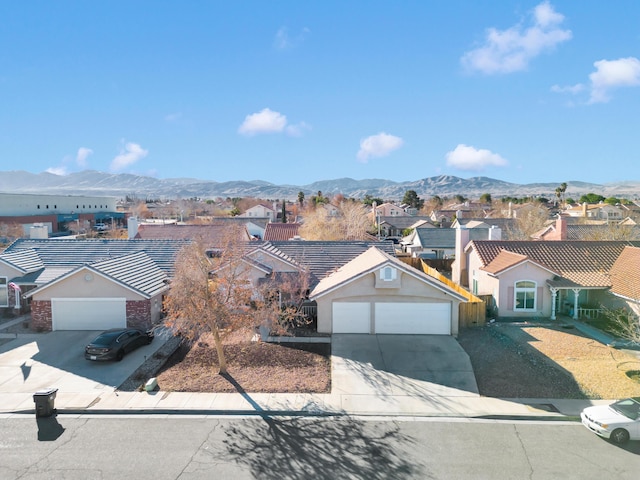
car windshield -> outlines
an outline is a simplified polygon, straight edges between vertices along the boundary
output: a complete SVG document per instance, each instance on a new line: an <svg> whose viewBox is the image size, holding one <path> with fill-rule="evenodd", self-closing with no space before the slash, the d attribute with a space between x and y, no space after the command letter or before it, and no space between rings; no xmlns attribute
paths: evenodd
<svg viewBox="0 0 640 480"><path fill-rule="evenodd" d="M614 403L609 407L618 413L627 417L633 420L637 420L640 416L640 403L632 399L626 399Z"/></svg>
<svg viewBox="0 0 640 480"><path fill-rule="evenodd" d="M105 333L100 335L95 339L94 339L92 343L96 345L109 345L114 342L114 340L123 332L114 332L112 333Z"/></svg>

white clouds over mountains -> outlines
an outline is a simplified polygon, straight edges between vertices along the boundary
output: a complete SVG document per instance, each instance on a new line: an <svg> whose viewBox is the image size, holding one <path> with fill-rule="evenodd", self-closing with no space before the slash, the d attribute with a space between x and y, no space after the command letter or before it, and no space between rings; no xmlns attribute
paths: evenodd
<svg viewBox="0 0 640 480"><path fill-rule="evenodd" d="M128 142L122 147L120 152L112 161L110 165L110 171L119 171L124 169L137 162L148 155L148 150L142 148L138 143Z"/></svg>
<svg viewBox="0 0 640 480"><path fill-rule="evenodd" d="M247 136L252 136L260 134L277 133L284 133L290 136L301 136L305 130L309 130L310 126L304 122L296 124L289 124L286 116L277 111L273 111L269 108L265 108L259 112L247 115L245 119L238 129L238 133Z"/></svg>
<svg viewBox="0 0 640 480"><path fill-rule="evenodd" d="M361 140L360 144L360 148L357 154L357 159L361 162L366 163L370 158L387 156L387 155L403 146L403 142L402 138L382 132L378 134L370 136Z"/></svg>
<svg viewBox="0 0 640 480"><path fill-rule="evenodd" d="M446 154L446 165L460 170L475 171L481 171L490 166L501 167L507 166L508 162L499 155L485 149L476 149L475 147L460 144L453 150Z"/></svg>
<svg viewBox="0 0 640 480"><path fill-rule="evenodd" d="M505 30L499 30L495 28L487 28L486 37L482 45L464 54L461 60L462 65L469 71L476 71L486 74L504 74L526 70L530 61L544 52L551 50L557 45L572 38L571 30L562 29L560 25L564 20L564 16L556 12L551 4L545 0L533 9L531 24L527 27L518 24Z"/></svg>

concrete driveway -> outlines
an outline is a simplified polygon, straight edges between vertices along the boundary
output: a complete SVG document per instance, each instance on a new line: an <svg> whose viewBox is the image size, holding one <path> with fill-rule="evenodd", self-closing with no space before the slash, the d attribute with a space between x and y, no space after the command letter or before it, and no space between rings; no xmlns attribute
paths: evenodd
<svg viewBox="0 0 640 480"><path fill-rule="evenodd" d="M151 345L144 346L126 355L121 362L92 362L84 359L84 347L101 332L95 331L57 331L48 333L18 335L16 339L0 346L0 393L31 394L39 390L55 387L66 394L89 393L95 394L101 391L112 391L123 382L150 356L164 343L165 339L161 337L154 339Z"/></svg>
<svg viewBox="0 0 640 480"><path fill-rule="evenodd" d="M392 403L394 397L412 397L417 401L437 401L437 397L478 397L478 389L472 366L467 354L453 337L437 335L378 335L356 334L333 334L332 339L332 394L343 395L343 408L362 411L366 405L355 405L355 403L373 402L377 399Z"/></svg>

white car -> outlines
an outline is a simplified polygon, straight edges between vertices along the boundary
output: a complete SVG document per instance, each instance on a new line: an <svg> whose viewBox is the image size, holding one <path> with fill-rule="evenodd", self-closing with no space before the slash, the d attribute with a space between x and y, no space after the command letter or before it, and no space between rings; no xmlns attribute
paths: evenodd
<svg viewBox="0 0 640 480"><path fill-rule="evenodd" d="M582 424L593 432L602 437L610 439L612 442L620 444L627 442L629 439L636 440L640 440L640 397L634 397L621 400L609 405L594 406L584 409L581 414Z"/></svg>

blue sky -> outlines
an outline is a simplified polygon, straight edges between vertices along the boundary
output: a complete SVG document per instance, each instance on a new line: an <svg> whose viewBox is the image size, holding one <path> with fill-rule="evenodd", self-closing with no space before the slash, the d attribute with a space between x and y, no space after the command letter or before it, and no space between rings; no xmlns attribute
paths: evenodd
<svg viewBox="0 0 640 480"><path fill-rule="evenodd" d="M168 178L187 177L218 181L256 180L299 185L335 178L414 180L439 175L486 176L516 183L582 181L600 183L640 179L637 138L640 125L640 2L635 0L477 1L318 1L239 1L235 2L165 1L5 1L0 4L0 169L65 174L87 169Z"/></svg>

